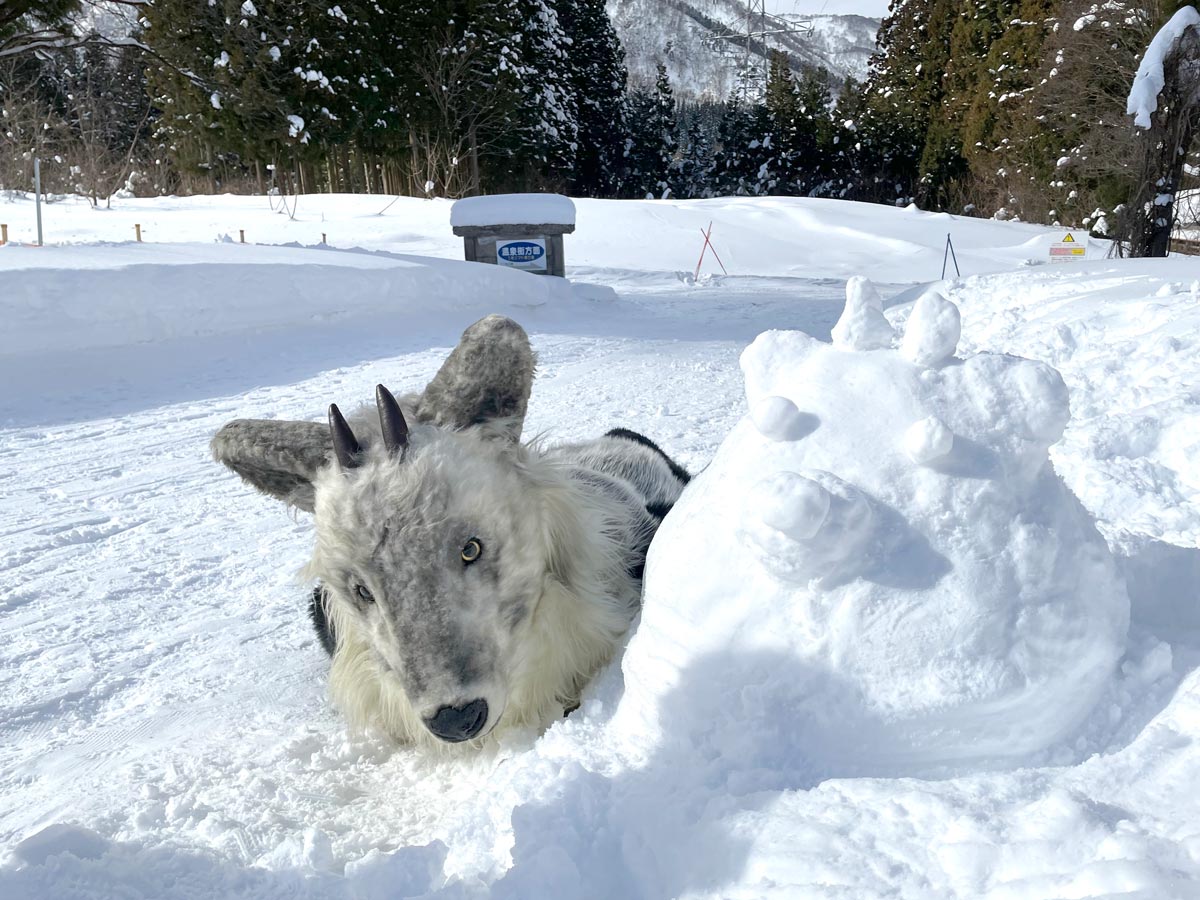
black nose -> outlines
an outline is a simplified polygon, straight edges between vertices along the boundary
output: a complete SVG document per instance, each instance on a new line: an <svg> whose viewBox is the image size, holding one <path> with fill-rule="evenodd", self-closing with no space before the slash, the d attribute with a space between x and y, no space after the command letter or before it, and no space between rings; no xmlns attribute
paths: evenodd
<svg viewBox="0 0 1200 900"><path fill-rule="evenodd" d="M476 736L482 729L488 719L488 708L486 700L480 698L459 706L444 706L433 716L425 720L426 727L436 736L444 741L454 743L468 740Z"/></svg>

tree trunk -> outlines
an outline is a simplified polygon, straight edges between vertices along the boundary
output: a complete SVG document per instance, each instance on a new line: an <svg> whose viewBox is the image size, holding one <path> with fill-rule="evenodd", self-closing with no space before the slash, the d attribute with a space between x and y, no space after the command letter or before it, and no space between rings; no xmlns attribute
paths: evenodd
<svg viewBox="0 0 1200 900"><path fill-rule="evenodd" d="M477 131L472 127L469 132L469 154L470 164L469 183L467 191L468 196L478 196L481 192L480 159Z"/></svg>
<svg viewBox="0 0 1200 900"><path fill-rule="evenodd" d="M1192 26L1186 30L1164 63L1164 85L1158 99L1158 109L1151 115L1151 127L1141 134L1140 177L1123 219L1119 239L1126 243L1131 257L1164 257L1168 254L1176 212L1175 203L1188 153L1200 119L1200 90L1196 70L1200 63L1200 30Z"/></svg>

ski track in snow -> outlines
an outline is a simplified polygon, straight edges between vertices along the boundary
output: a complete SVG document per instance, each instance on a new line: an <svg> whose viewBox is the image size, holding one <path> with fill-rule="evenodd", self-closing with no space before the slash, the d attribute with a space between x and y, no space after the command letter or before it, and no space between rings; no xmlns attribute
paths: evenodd
<svg viewBox="0 0 1200 900"><path fill-rule="evenodd" d="M210 461L207 441L226 420L245 417L321 419L328 404L366 401L378 380L398 391L422 387L467 323L432 314L407 322L376 314L294 323L233 335L182 334L143 344L60 353L35 370L0 358L6 396L0 398L0 673L0 897L377 897L433 894L453 875L446 896L979 897L1200 897L1200 750L1200 613L1200 482L1196 477L1197 266L1182 262L1167 270L1043 270L966 278L946 290L963 311L963 351L986 349L1042 359L1060 369L1070 389L1074 418L1052 458L1122 560L1134 605L1134 627L1123 669L1074 741L1008 772L929 771L916 778L783 778L729 771L718 759L685 771L604 742L603 718L622 693L620 667L607 670L583 709L538 740L516 735L495 753L453 762L426 759L370 735L350 736L324 696L327 663L306 620L307 587L295 576L309 554L311 528ZM621 425L644 431L693 472L702 469L746 410L739 354L763 329L800 329L827 341L844 302L841 271L701 278L611 262L599 252L571 272L577 281L618 287L618 298L593 297L566 311L498 303L527 327L540 361L525 432L568 441ZM846 229L832 259L870 274L873 249L849 247ZM891 319L903 324L913 292L884 284ZM910 245L886 245L890 278ZM780 204L765 200L758 211L770 232ZM450 250L422 231L400 242ZM796 217L834 232L806 207ZM612 225L590 247L614 242Z"/></svg>

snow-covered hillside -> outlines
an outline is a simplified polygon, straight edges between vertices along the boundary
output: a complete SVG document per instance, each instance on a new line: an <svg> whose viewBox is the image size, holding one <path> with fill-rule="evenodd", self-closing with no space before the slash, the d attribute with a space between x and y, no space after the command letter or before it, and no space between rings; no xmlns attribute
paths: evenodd
<svg viewBox="0 0 1200 900"><path fill-rule="evenodd" d="M0 246L0 629L0 898L782 897L924 898L1197 897L1200 888L1200 593L1200 260L1107 260L1045 265L1053 233L1038 227L820 200L578 201L578 232L565 238L569 283L462 262L446 202L337 196L302 196L295 219L272 211L266 198L214 197L116 201L111 212L71 201L46 208L47 247ZM698 475L650 548L645 610L621 656L601 674L580 709L548 730L460 760L431 760L370 735L350 735L325 697L326 661L305 618L306 585L295 576L312 546L309 522L254 494L208 456L211 434L233 417L321 419L328 404L366 401L379 380L400 391L422 387L466 324L491 311L511 315L527 328L540 359L526 432L564 441L622 425L644 431ZM32 236L32 205L1 200L0 217L18 242ZM693 271L708 223L728 276L707 256L699 279ZM939 282L947 233L952 234L963 278Z"/></svg>
<svg viewBox="0 0 1200 900"><path fill-rule="evenodd" d="M739 0L608 0L608 10L626 54L626 63L632 83L653 84L658 63L665 63L677 98L723 100L736 85L744 42L738 37L747 33L746 5ZM782 14L794 25L804 24L812 29L773 36L767 47L786 50L794 66L826 68L838 83L848 77L864 81L881 20L843 12L835 5L824 14L798 16L792 12L793 3L773 2L767 11ZM763 43L755 41L751 61L764 66ZM752 31L764 31L761 25L750 25ZM713 40L728 35L729 41Z"/></svg>

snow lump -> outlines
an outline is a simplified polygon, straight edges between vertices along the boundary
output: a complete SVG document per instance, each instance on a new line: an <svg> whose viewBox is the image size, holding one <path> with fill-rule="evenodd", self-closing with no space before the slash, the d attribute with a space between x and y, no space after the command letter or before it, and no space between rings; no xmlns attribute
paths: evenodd
<svg viewBox="0 0 1200 900"><path fill-rule="evenodd" d="M851 279L845 311L831 346L798 331L761 334L741 357L750 414L733 431L664 522L649 553L643 616L622 663L626 690L612 723L633 742L648 734L719 757L737 754L741 771L816 778L842 774L916 774L1023 764L1048 747L1071 741L1099 697L1123 651L1129 617L1127 593L1108 550L1090 518L1050 465L1047 449L1060 439L1069 417L1068 393L1058 372L1043 363L987 352L958 359L959 310L937 293L918 300L898 349L874 288L864 279Z"/></svg>

